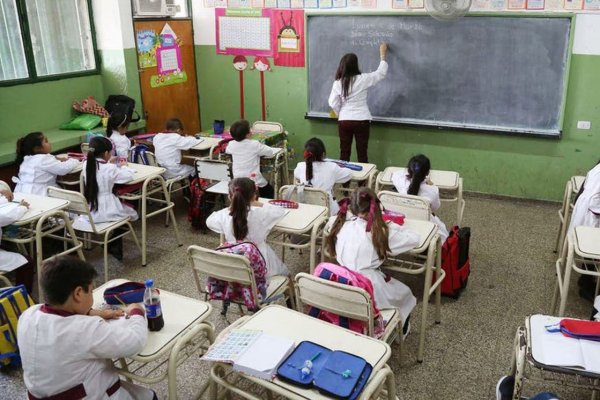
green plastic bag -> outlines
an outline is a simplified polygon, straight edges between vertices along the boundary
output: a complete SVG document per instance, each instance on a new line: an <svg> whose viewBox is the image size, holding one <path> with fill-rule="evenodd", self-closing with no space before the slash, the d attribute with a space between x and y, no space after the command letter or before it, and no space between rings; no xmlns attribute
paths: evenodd
<svg viewBox="0 0 600 400"><path fill-rule="evenodd" d="M60 126L60 130L89 130L94 128L98 126L101 122L101 117L96 115L90 114L81 114L70 121Z"/></svg>

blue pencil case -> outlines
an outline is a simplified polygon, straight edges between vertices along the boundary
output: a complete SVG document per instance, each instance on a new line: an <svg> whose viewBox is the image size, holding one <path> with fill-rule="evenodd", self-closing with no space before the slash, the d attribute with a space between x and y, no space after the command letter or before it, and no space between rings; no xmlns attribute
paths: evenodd
<svg viewBox="0 0 600 400"><path fill-rule="evenodd" d="M284 362L280 366L277 371L278 377L286 381L306 387L311 386L316 375L321 369L329 357L331 350L310 341L302 341ZM311 359L312 367L309 374L303 374L302 369L306 361Z"/></svg>
<svg viewBox="0 0 600 400"><path fill-rule="evenodd" d="M317 373L314 380L314 386L324 393L339 398L350 398L366 367L367 363L363 358L341 351L334 351L329 356L322 368Z"/></svg>

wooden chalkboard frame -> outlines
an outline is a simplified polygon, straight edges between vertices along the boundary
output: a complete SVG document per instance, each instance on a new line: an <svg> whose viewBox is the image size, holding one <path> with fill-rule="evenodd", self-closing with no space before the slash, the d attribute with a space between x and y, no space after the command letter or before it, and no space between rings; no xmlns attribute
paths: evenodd
<svg viewBox="0 0 600 400"><path fill-rule="evenodd" d="M466 17L499 17L554 18L570 18L569 36L567 47L567 59L565 63L563 91L561 97L561 101L558 132L548 134L511 128L504 129L481 127L466 126L459 124L452 124L426 123L422 121L414 122L400 121L374 117L372 123L384 125L397 125L409 127L424 128L440 130L472 132L493 133L504 135L533 137L551 139L561 139L564 127L564 120L569 81L573 45L576 20L576 14L567 12L552 12L509 11L505 12L469 12ZM361 11L351 12L315 10L305 10L305 26L308 27L308 18L316 16L427 16L427 12L389 11ZM307 33L305 40L306 55L305 53L307 92L307 111L304 119L336 122L338 120L324 113L310 113L310 104L309 63L309 46Z"/></svg>

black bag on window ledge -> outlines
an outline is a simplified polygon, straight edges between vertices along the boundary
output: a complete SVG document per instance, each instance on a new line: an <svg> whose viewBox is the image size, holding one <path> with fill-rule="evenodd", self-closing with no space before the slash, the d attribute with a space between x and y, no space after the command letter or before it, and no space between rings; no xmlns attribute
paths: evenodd
<svg viewBox="0 0 600 400"><path fill-rule="evenodd" d="M105 106L106 111L111 115L114 113L120 113L125 114L128 118L129 122L136 122L141 119L140 115L135 111L135 100L125 95L109 95L107 100ZM134 111L137 117L133 118Z"/></svg>

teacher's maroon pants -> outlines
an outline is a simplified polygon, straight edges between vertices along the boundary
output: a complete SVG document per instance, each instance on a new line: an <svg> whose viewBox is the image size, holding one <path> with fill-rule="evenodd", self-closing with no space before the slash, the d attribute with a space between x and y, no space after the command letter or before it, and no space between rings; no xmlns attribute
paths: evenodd
<svg viewBox="0 0 600 400"><path fill-rule="evenodd" d="M338 122L338 129L340 141L340 159L346 161L350 161L351 151L353 138L356 137L356 146L358 163L368 163L368 143L370 131L370 121L357 121L345 120Z"/></svg>

